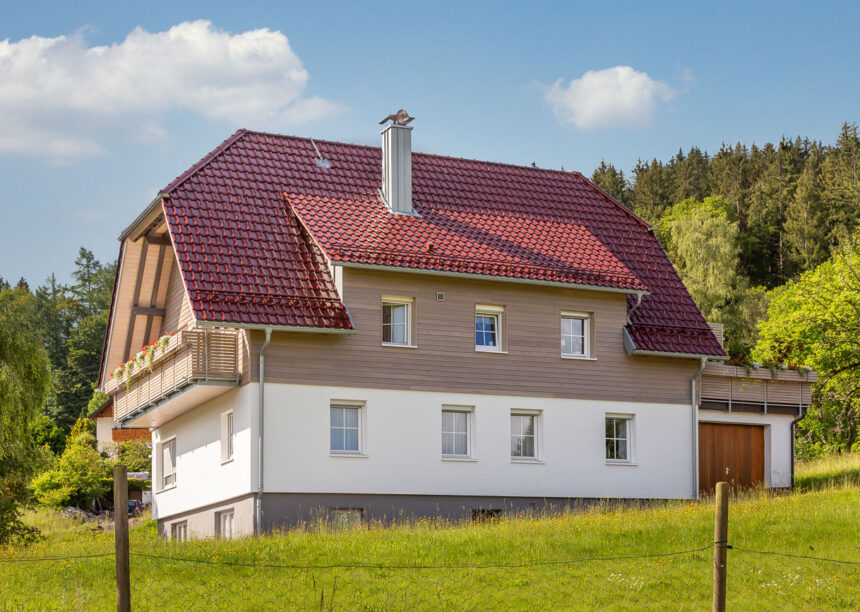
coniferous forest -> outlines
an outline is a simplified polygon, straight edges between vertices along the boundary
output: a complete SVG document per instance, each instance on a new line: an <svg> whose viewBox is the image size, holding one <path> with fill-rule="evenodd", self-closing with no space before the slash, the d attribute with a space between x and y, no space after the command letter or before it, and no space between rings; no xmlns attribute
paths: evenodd
<svg viewBox="0 0 860 612"><path fill-rule="evenodd" d="M798 449L802 456L856 450L860 428L860 254L860 139L857 125L845 123L831 145L805 138L784 138L776 144L725 144L713 153L694 147L667 160L640 160L629 175L604 160L591 176L597 185L652 225L679 273L708 320L725 324L727 350L732 357L810 365L820 373L811 410L799 427ZM115 273L115 263L100 264L89 250L80 249L70 283L59 283L53 275L34 289L24 278L12 284L0 276L0 482L5 479L9 499L25 496L29 482L26 472L34 449L60 454L75 420L97 408L106 398L95 392Z"/></svg>

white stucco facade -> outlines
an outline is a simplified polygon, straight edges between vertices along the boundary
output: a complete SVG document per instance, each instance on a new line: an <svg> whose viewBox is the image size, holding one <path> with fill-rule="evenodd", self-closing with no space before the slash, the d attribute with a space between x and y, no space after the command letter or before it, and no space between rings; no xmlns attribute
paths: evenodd
<svg viewBox="0 0 860 612"><path fill-rule="evenodd" d="M224 394L168 423L152 431L153 455L153 519L174 515L217 503L255 491L256 463L251 461L256 455L252 442L252 420L256 418L257 385L247 385ZM176 459L176 485L162 488L162 473L161 443L175 439ZM232 460L221 462L221 414L233 410L234 438L234 451Z"/></svg>
<svg viewBox="0 0 860 612"><path fill-rule="evenodd" d="M265 492L463 495L607 498L687 498L694 495L691 467L691 409L689 405L613 402L353 388L265 384ZM340 456L329 453L330 405L342 402L361 403L362 451L361 456ZM441 412L444 405L471 409L471 460L443 460L441 449ZM517 461L510 458L511 410L529 410L538 415L538 461ZM615 414L633 416L631 464L607 464L605 457L605 416Z"/></svg>
<svg viewBox="0 0 860 612"><path fill-rule="evenodd" d="M693 469L692 411L690 405L585 400L279 384L265 384L264 490L265 494L439 496L562 498L678 499L696 497ZM215 399L153 431L154 464L154 518L176 521L191 513L203 536L219 509L238 507L243 518L240 531L253 530L253 499L257 490L257 457L259 384L250 383ZM766 485L774 487L791 486L791 416L700 410L699 422L739 423L764 425ZM360 454L343 456L330 451L330 407L334 404L360 406ZM469 459L444 458L441 446L441 413L446 406L469 410ZM537 416L537 459L529 461L510 457L511 413L522 410ZM605 417L630 417L630 462L614 463L606 461ZM176 484L162 489L161 443L175 439ZM222 462L221 440L222 414L233 410L234 452L232 460Z"/></svg>
<svg viewBox="0 0 860 612"><path fill-rule="evenodd" d="M114 421L112 417L100 417L95 419L97 444L100 452L105 450L108 445L112 442L112 432L114 425Z"/></svg>

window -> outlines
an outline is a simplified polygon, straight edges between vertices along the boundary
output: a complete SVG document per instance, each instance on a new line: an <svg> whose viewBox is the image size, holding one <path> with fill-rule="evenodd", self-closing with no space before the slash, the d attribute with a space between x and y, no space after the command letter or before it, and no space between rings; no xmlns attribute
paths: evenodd
<svg viewBox="0 0 860 612"><path fill-rule="evenodd" d="M232 410L222 413L221 418L221 458L222 464L233 459L234 451L234 414Z"/></svg>
<svg viewBox="0 0 860 612"><path fill-rule="evenodd" d="M411 310L412 300L408 298L383 297L382 312L382 344L411 346Z"/></svg>
<svg viewBox="0 0 860 612"><path fill-rule="evenodd" d="M182 522L173 523L171 526L171 530L170 539L173 541L187 541L187 521L180 521Z"/></svg>
<svg viewBox="0 0 860 612"><path fill-rule="evenodd" d="M504 311L504 307L479 305L476 306L475 327L475 347L477 351L492 352L502 352L502 315Z"/></svg>
<svg viewBox="0 0 860 612"><path fill-rule="evenodd" d="M216 512L216 536L222 539L233 539L234 535L234 512L232 509L226 511Z"/></svg>
<svg viewBox="0 0 860 612"><path fill-rule="evenodd" d="M525 413L511 413L511 457L519 459L536 459L538 455L537 434L537 427L538 415Z"/></svg>
<svg viewBox="0 0 860 612"><path fill-rule="evenodd" d="M443 409L442 414L442 424L441 428L442 442L442 453L443 457L460 458L470 457L470 430L469 423L471 415L469 411L462 409Z"/></svg>
<svg viewBox="0 0 860 612"><path fill-rule="evenodd" d="M562 313L561 320L561 353L563 357L574 358L587 358L590 356L589 337L589 328L590 318L588 314L572 313Z"/></svg>
<svg viewBox="0 0 860 612"><path fill-rule="evenodd" d="M630 462L631 458L631 441L632 417L628 416L606 416L605 421L606 457L607 462Z"/></svg>
<svg viewBox="0 0 860 612"><path fill-rule="evenodd" d="M345 530L354 529L360 527L362 523L363 509L357 508L335 508L330 511L330 519L332 526L335 530Z"/></svg>
<svg viewBox="0 0 860 612"><path fill-rule="evenodd" d="M361 452L360 428L361 406L333 405L330 408L330 449L332 453L349 454L357 454Z"/></svg>
<svg viewBox="0 0 860 612"><path fill-rule="evenodd" d="M164 489L176 485L175 444L175 438L161 443L161 488Z"/></svg>

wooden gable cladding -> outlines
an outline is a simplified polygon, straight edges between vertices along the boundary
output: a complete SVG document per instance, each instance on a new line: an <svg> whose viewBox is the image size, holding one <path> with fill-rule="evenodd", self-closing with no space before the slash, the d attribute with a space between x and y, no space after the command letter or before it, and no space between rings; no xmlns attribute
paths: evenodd
<svg viewBox="0 0 860 612"><path fill-rule="evenodd" d="M157 209L138 223L138 228L123 240L118 276L105 355L105 369L102 386L106 383L108 374L120 364L132 357L145 345L157 339L165 333L172 333L193 324L193 319L170 237L161 210Z"/></svg>

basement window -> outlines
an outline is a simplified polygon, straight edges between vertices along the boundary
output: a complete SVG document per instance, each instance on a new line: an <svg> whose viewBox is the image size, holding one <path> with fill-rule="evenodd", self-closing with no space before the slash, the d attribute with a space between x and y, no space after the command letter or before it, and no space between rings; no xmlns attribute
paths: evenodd
<svg viewBox="0 0 860 612"><path fill-rule="evenodd" d="M361 527L363 520L364 510L361 508L335 508L330 510L329 516L331 525L334 530L346 530L355 529Z"/></svg>

